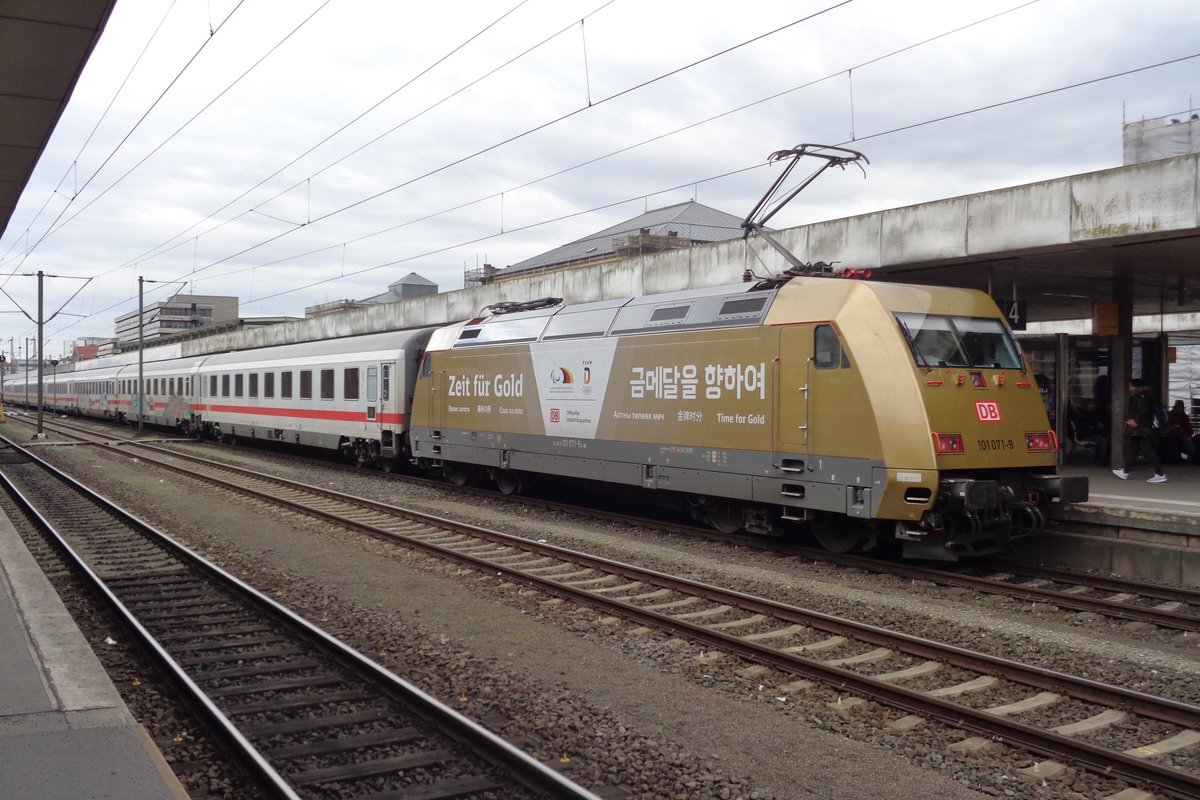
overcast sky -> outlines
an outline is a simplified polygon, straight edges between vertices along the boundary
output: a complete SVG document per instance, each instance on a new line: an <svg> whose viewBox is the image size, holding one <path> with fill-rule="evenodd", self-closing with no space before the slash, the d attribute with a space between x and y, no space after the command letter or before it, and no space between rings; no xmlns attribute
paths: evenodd
<svg viewBox="0 0 1200 800"><path fill-rule="evenodd" d="M424 3L365 0L120 0L0 243L0 274L46 271L46 313L63 310L46 328L48 355L80 336L111 336L114 317L137 308L137 278L180 283L146 284L147 303L179 291L240 297L243 316L303 315L306 305L374 295L411 271L436 282L443 291L462 288L464 268L512 264L645 211L691 199L743 217L777 174L765 161L770 152L808 141L854 147L871 159L866 171L829 172L771 222L785 227L1121 165L1122 122L1183 113L1200 100L1199 4L1193 0L932 1L501 0ZM35 279L3 277L2 309L36 311ZM0 338L32 336L33 327L23 316L6 312Z"/></svg>

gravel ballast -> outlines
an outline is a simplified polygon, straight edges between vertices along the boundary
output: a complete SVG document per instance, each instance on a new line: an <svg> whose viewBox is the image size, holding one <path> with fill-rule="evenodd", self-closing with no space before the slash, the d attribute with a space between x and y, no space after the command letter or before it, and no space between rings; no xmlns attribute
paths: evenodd
<svg viewBox="0 0 1200 800"><path fill-rule="evenodd" d="M791 677L747 670L748 664L657 634L630 635L633 627L447 563L244 501L94 448L57 448L47 455L272 595L473 716L488 720L543 758L556 758L576 780L591 786L622 786L638 797L829 797L1097 797L1121 788L1083 775L1045 783L1014 775L1014 766L1031 766L1001 749L978 755L950 755L944 747L967 736L962 732L929 724L916 736L888 733L882 726L903 713L854 702L823 686L791 697L772 691ZM1067 616L1045 623L1022 610L910 589L891 579L859 575L723 545L515 508L509 504L313 466L272 463L270 469L291 478L449 516L464 517L525 535L807 607L1060 669L1075 665L1081 674L1193 701L1198 667L1194 640L1138 641L1071 626ZM264 454L240 450L216 451L230 460L262 463Z"/></svg>

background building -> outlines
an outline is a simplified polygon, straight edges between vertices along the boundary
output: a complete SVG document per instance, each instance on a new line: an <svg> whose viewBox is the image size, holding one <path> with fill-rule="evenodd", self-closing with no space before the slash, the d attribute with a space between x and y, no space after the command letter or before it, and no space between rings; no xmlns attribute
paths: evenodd
<svg viewBox="0 0 1200 800"><path fill-rule="evenodd" d="M114 322L114 333L118 349L138 342L139 335L139 316L142 322L144 340L149 341L197 328L238 319L239 301L237 297L176 294L168 300L145 305L140 312L136 310L117 317Z"/></svg>
<svg viewBox="0 0 1200 800"><path fill-rule="evenodd" d="M600 231L502 269L486 264L480 269L468 270L464 276L464 285L469 287L539 272L550 272L608 262L650 253L739 238L743 235L742 218L692 201L650 211Z"/></svg>
<svg viewBox="0 0 1200 800"><path fill-rule="evenodd" d="M344 299L306 307L305 318L316 317L386 303L401 301L418 297L437 294L439 285L413 272L390 284L386 292L360 300Z"/></svg>

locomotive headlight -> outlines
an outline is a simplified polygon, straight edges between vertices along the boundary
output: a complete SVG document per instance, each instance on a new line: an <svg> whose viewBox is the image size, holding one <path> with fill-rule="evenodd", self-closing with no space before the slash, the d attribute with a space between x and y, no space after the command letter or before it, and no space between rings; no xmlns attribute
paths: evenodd
<svg viewBox="0 0 1200 800"><path fill-rule="evenodd" d="M936 432L932 432L932 436L936 455L963 454L965 450L964 442L961 434L940 434Z"/></svg>
<svg viewBox="0 0 1200 800"><path fill-rule="evenodd" d="M1025 439L1027 450L1033 452L1053 452L1057 450L1058 446L1057 436L1053 430L1048 431L1030 432L1025 432Z"/></svg>

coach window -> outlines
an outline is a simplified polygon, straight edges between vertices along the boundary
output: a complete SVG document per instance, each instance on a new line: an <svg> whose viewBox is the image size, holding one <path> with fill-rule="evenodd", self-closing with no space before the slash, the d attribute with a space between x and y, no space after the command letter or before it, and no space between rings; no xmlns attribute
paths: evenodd
<svg viewBox="0 0 1200 800"><path fill-rule="evenodd" d="M222 397L230 397L230 375L226 374L221 376L221 387L222 391L221 393Z"/></svg>
<svg viewBox="0 0 1200 800"><path fill-rule="evenodd" d="M292 398L293 394L292 386L293 382L293 373L290 371L281 372L280 382L281 380L280 394L281 398L288 399Z"/></svg>
<svg viewBox="0 0 1200 800"><path fill-rule="evenodd" d="M263 394L264 398L274 398L274 392L275 372L268 372L263 374Z"/></svg>
<svg viewBox="0 0 1200 800"><path fill-rule="evenodd" d="M244 375L239 373L234 376L234 397L240 398L244 396Z"/></svg>
<svg viewBox="0 0 1200 800"><path fill-rule="evenodd" d="M831 325L818 325L814 333L814 361L817 369L829 369L846 368L850 366L848 359L842 350L836 333Z"/></svg>
<svg viewBox="0 0 1200 800"><path fill-rule="evenodd" d="M302 370L299 374L299 395L300 399L312 399L313 395L312 390L312 370Z"/></svg>
<svg viewBox="0 0 1200 800"><path fill-rule="evenodd" d="M343 372L343 399L348 400L359 400L359 368L346 368Z"/></svg>
<svg viewBox="0 0 1200 800"><path fill-rule="evenodd" d="M335 396L335 370L331 369L323 369L320 373L320 379L321 399L333 400Z"/></svg>
<svg viewBox="0 0 1200 800"><path fill-rule="evenodd" d="M390 387L391 365L386 364L382 366L382 388L381 401L386 403L390 398Z"/></svg>
<svg viewBox="0 0 1200 800"><path fill-rule="evenodd" d="M258 398L258 391L259 377L258 373L249 373L248 390L248 396L251 398Z"/></svg>
<svg viewBox="0 0 1200 800"><path fill-rule="evenodd" d="M367 393L366 400L369 402L376 402L378 394L378 367L367 367Z"/></svg>
<svg viewBox="0 0 1200 800"><path fill-rule="evenodd" d="M210 376L209 385L209 391L208 393L209 397L218 397L218 377L214 375Z"/></svg>

